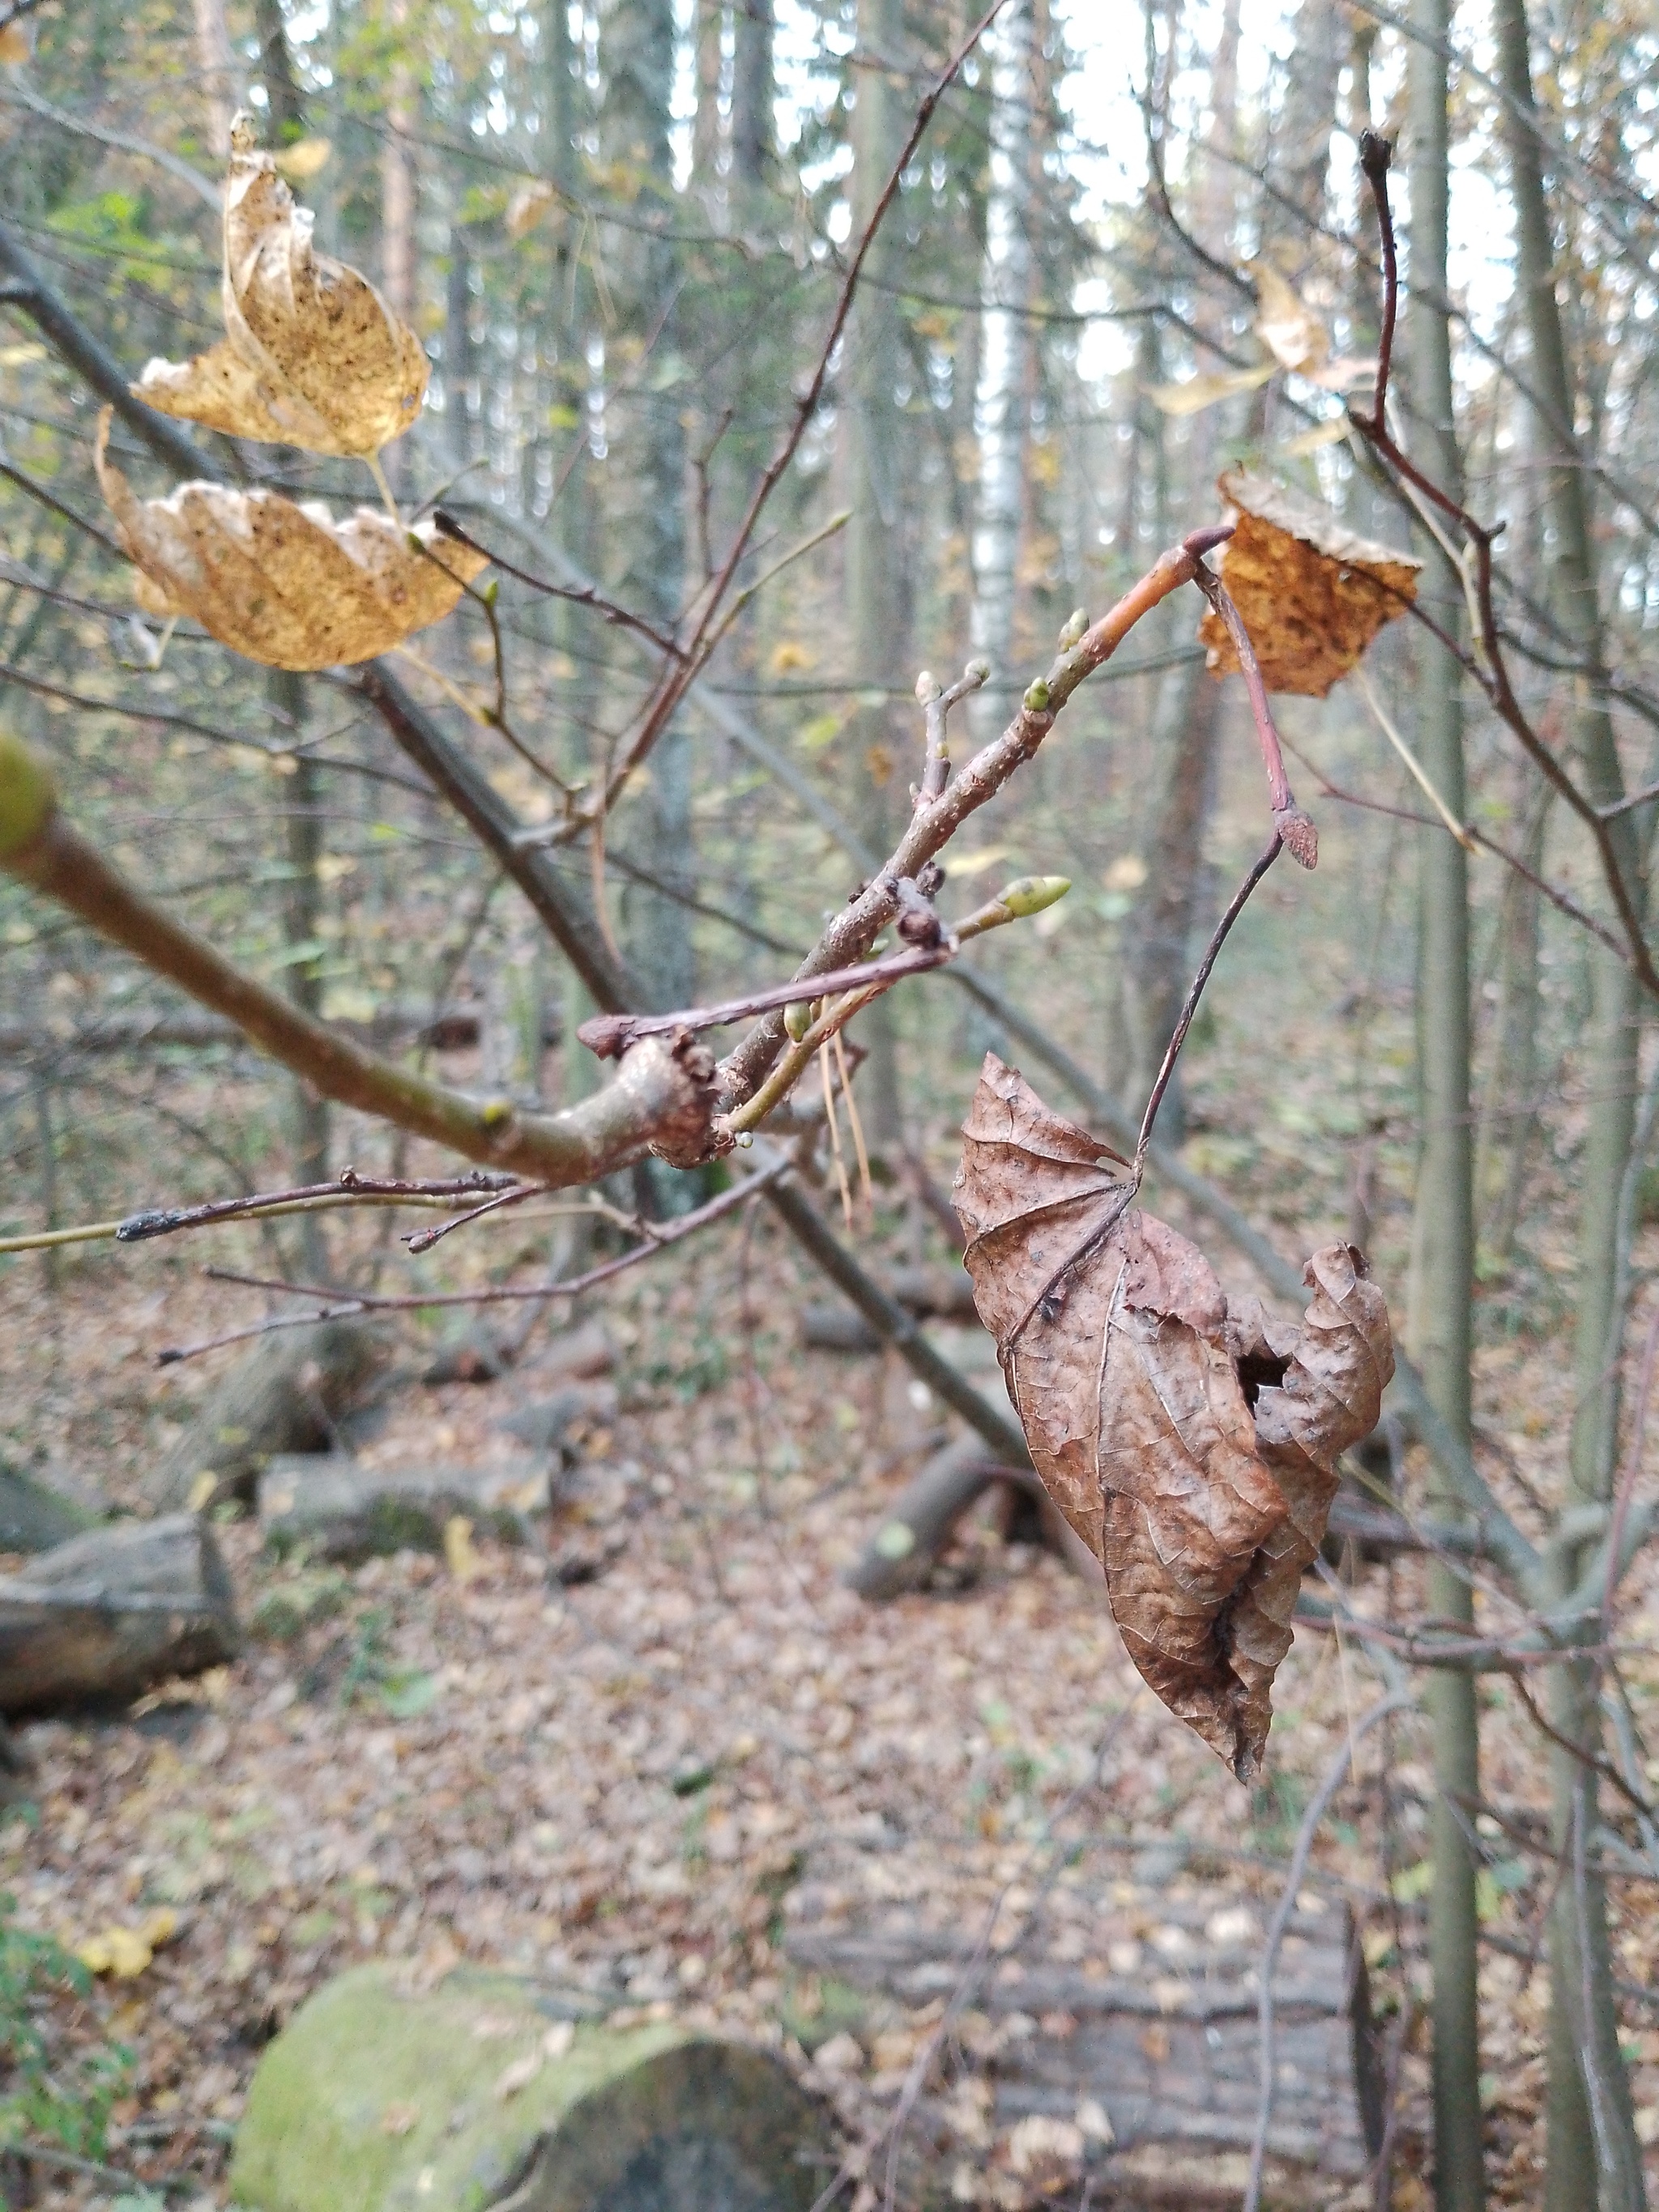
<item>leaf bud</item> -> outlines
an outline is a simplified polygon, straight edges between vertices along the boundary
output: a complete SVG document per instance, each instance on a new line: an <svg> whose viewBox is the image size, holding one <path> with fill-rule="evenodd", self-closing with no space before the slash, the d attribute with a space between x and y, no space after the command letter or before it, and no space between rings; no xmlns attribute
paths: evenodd
<svg viewBox="0 0 1659 2212"><path fill-rule="evenodd" d="M495 607L499 593L499 578L491 577L481 588L479 596L486 606Z"/></svg>
<svg viewBox="0 0 1659 2212"><path fill-rule="evenodd" d="M1048 710L1050 702L1050 693L1048 684L1045 679L1040 678L1034 680L1027 688L1023 699L1023 706L1027 712L1043 713Z"/></svg>
<svg viewBox="0 0 1659 2212"><path fill-rule="evenodd" d="M970 659L966 665L963 672L964 678L976 684L981 684L988 681L991 673L991 665L988 659L981 656Z"/></svg>
<svg viewBox="0 0 1659 2212"><path fill-rule="evenodd" d="M918 702L925 706L931 703L940 696L942 689L937 678L932 671L925 669L919 673L915 682L915 695Z"/></svg>
<svg viewBox="0 0 1659 2212"><path fill-rule="evenodd" d="M45 763L19 739L7 732L0 732L0 860L7 860L30 845L46 825L56 803L52 781Z"/></svg>
<svg viewBox="0 0 1659 2212"><path fill-rule="evenodd" d="M1073 611L1059 634L1058 642L1061 649L1069 650L1081 641L1088 628L1088 618L1085 608L1079 607Z"/></svg>
<svg viewBox="0 0 1659 2212"><path fill-rule="evenodd" d="M1071 879L1061 876L1021 878L1010 883L999 893L997 902L1018 919L1033 915L1058 902L1072 888Z"/></svg>
<svg viewBox="0 0 1659 2212"><path fill-rule="evenodd" d="M811 1024L811 1002L807 999L790 1003L784 1010L784 1026L788 1036L798 1043L804 1038Z"/></svg>

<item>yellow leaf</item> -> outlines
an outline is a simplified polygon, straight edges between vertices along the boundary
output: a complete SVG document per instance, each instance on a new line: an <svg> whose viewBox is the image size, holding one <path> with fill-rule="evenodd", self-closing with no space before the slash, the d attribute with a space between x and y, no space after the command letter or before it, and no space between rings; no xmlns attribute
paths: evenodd
<svg viewBox="0 0 1659 2212"><path fill-rule="evenodd" d="M1284 276L1267 262L1258 261L1249 265L1257 287L1259 310L1254 329L1279 367L1307 376L1323 368L1329 355L1328 334L1322 322L1304 301Z"/></svg>
<svg viewBox="0 0 1659 2212"><path fill-rule="evenodd" d="M357 663L386 652L453 610L465 583L487 565L486 556L437 533L430 520L406 531L377 511L362 507L337 524L325 507L262 490L246 492L208 483L185 483L166 500L139 501L106 454L110 410L100 417L94 457L100 488L118 525L125 550L174 611L192 614L213 636L253 660L299 672Z"/></svg>
<svg viewBox="0 0 1659 2212"><path fill-rule="evenodd" d="M953 852L948 857L947 868L949 878L953 881L972 877L1007 856L1012 848L1004 844L981 848L976 851L959 854Z"/></svg>
<svg viewBox="0 0 1659 2212"><path fill-rule="evenodd" d="M465 1516L456 1514L447 1520L444 1531L444 1552L450 1571L456 1581L465 1586L477 1577L483 1570L483 1562L473 1542L471 1521Z"/></svg>
<svg viewBox="0 0 1659 2212"><path fill-rule="evenodd" d="M215 1470L203 1469L198 1473L192 1483L188 1498L188 1510L193 1513L202 1511L213 1498L218 1487L218 1478Z"/></svg>
<svg viewBox="0 0 1659 2212"><path fill-rule="evenodd" d="M0 349L0 368L15 368L31 364L47 358L47 349L37 342L27 341Z"/></svg>
<svg viewBox="0 0 1659 2212"><path fill-rule="evenodd" d="M294 185L307 182L321 172L331 158L332 149L331 142L322 137L307 137L276 152L274 157L276 167L284 179Z"/></svg>
<svg viewBox="0 0 1659 2212"><path fill-rule="evenodd" d="M222 303L227 337L186 364L151 360L133 391L157 410L234 435L294 445L318 453L368 458L408 428L419 412L429 367L417 337L360 272L313 250L312 211L297 207L270 155L254 149L251 121L237 118L225 200Z"/></svg>
<svg viewBox="0 0 1659 2212"><path fill-rule="evenodd" d="M1218 564L1258 657L1267 690L1321 698L1354 666L1376 635L1415 599L1421 562L1408 553L1362 538L1347 530L1333 510L1259 475L1240 471L1224 475L1218 483L1236 531L1220 551ZM1239 660L1224 626L1213 611L1206 613L1199 629L1212 674L1237 672Z"/></svg>
<svg viewBox="0 0 1659 2212"><path fill-rule="evenodd" d="M21 67L30 59L32 49L27 27L23 23L14 20L7 22L0 30L0 62Z"/></svg>
<svg viewBox="0 0 1659 2212"><path fill-rule="evenodd" d="M1193 414L1227 398L1259 387L1274 374L1279 364L1272 359L1247 369L1200 374L1181 383L1147 387L1146 394L1164 414L1178 417Z"/></svg>
<svg viewBox="0 0 1659 2212"><path fill-rule="evenodd" d="M76 1948L76 1954L91 1972L122 1979L134 1979L148 1968L156 1950L163 1947L177 1931L177 1914L170 1908L159 1908L136 1928L114 1925L91 1936Z"/></svg>
<svg viewBox="0 0 1659 2212"><path fill-rule="evenodd" d="M782 677L799 672L809 671L814 665L815 657L809 647L795 641L787 640L779 643L774 649L769 660L770 672L775 677Z"/></svg>
<svg viewBox="0 0 1659 2212"><path fill-rule="evenodd" d="M526 235L540 223L557 202L558 195L552 185L538 179L514 193L507 209L504 222L507 234L516 240Z"/></svg>
<svg viewBox="0 0 1659 2212"><path fill-rule="evenodd" d="M1340 416L1319 423L1289 441L1282 450L1286 458L1303 458L1322 447L1340 441L1347 435L1348 425L1346 416Z"/></svg>

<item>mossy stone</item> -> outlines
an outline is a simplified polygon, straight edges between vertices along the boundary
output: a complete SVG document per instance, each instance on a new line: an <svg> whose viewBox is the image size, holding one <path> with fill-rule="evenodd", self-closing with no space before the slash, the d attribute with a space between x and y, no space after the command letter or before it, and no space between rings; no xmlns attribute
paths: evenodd
<svg viewBox="0 0 1659 2212"><path fill-rule="evenodd" d="M562 2051L557 2008L529 1981L460 1968L428 1992L410 1989L405 1969L377 1963L349 1971L313 1996L264 2054L252 2080L232 2171L233 2201L266 2212L805 2212L834 2166L824 2117L775 2058L667 2022L624 2028L580 2023Z"/></svg>

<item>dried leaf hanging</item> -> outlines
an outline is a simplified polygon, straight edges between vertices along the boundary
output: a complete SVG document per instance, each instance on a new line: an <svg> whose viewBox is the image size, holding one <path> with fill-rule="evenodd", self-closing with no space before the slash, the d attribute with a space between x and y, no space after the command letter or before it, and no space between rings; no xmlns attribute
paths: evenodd
<svg viewBox="0 0 1659 2212"><path fill-rule="evenodd" d="M296 671L313 671L373 659L449 612L488 556L422 524L411 531L366 507L336 523L325 507L262 490L243 491L210 483L185 483L164 500L140 501L106 455L110 410L101 416L94 457L100 488L118 524L125 549L173 614L189 612L216 638L257 662Z"/></svg>
<svg viewBox="0 0 1659 2212"><path fill-rule="evenodd" d="M429 367L418 338L361 273L313 249L312 211L296 206L271 155L255 149L247 118L237 118L225 201L222 299L227 337L185 364L152 359L133 392L156 410L234 435L296 446L317 453L368 458L409 428L420 410Z"/></svg>
<svg viewBox="0 0 1659 2212"><path fill-rule="evenodd" d="M1421 562L1411 555L1358 537L1346 529L1331 510L1261 476L1242 471L1223 475L1218 484L1236 532L1221 550L1218 567L1254 644L1268 691L1322 697L1353 667L1377 633L1415 599ZM1210 611L1199 625L1210 669L1216 675L1238 672L1237 654L1218 617Z"/></svg>
<svg viewBox="0 0 1659 2212"><path fill-rule="evenodd" d="M1345 1245L1326 1248L1309 1265L1314 1297L1301 1329L1272 1337L1255 1306L1231 1317L1218 1279L1196 1246L1133 1205L1134 1189L1115 1154L1047 1108L1017 1072L988 1054L966 1125L955 1195L978 1313L993 1334L1036 1470L1057 1507L1103 1563L1113 1613L1135 1667L1160 1698L1247 1780L1259 1765L1271 1720L1270 1684L1288 1646L1297 1587L1324 1533L1340 1452L1374 1426L1393 1362L1386 1309L1358 1255Z"/></svg>

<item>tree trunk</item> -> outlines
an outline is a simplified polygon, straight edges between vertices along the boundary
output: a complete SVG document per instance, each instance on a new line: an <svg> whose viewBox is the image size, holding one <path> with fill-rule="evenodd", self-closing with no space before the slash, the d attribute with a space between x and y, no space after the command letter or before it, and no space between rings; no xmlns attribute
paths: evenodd
<svg viewBox="0 0 1659 2212"><path fill-rule="evenodd" d="M1473 1237L1467 857L1461 845L1437 828L1421 834L1419 891L1419 1057L1422 1125L1413 1231L1413 1345L1431 1401L1462 1443L1469 1440ZM1438 2212L1479 2212L1485 2201L1479 2048L1477 1917L1470 1806L1479 1792L1479 1747L1474 1677L1449 1669L1433 1673L1425 1691L1434 1732L1437 1792L1431 1826L1433 1873L1429 1936L1432 1988L1436 2196ZM1418 0L1413 19L1425 38L1410 49L1412 258L1423 294L1444 295L1449 167L1445 42L1449 39L1449 0ZM1462 472L1454 427L1449 328L1446 314L1414 294L1408 322L1413 447L1421 466L1456 496ZM1461 820L1466 805L1460 666L1426 635L1419 642L1418 744L1425 769ZM1428 1568L1430 1610L1440 1618L1472 1622L1472 1595L1466 1581L1437 1558ZM1462 611L1455 580L1431 569L1422 594L1454 639ZM1455 1503L1436 1480L1429 1502L1440 1518L1456 1518Z"/></svg>
<svg viewBox="0 0 1659 2212"><path fill-rule="evenodd" d="M735 0L731 142L733 182L750 191L769 182L775 154L774 100L775 90L774 70L774 28L771 0Z"/></svg>
<svg viewBox="0 0 1659 2212"><path fill-rule="evenodd" d="M624 435L630 491L625 524L629 552L623 598L671 631L678 619L685 584L685 397L680 387L647 375L632 400ZM673 0L620 0L604 21L600 57L605 84L600 125L614 155L643 167L660 196L672 194L672 137L676 31ZM688 898L696 893L690 727L682 717L655 743L643 789L629 806L626 833L643 866ZM663 1009L693 1004L696 998L695 943L682 907L646 887L631 884L623 903L628 951L653 1002ZM639 240L629 275L629 321L639 344L655 340L654 366L671 367L676 348L672 303L677 277L672 245L654 238Z"/></svg>
<svg viewBox="0 0 1659 2212"><path fill-rule="evenodd" d="M1552 2002L1547 2212L1636 2212L1647 2201L1613 1996L1605 1896L1600 1877L1586 1869L1597 1821L1595 1670L1577 1661L1553 1670L1548 1694L1553 1726L1584 1751L1583 1759L1551 1748L1554 1839L1569 1870L1558 1887L1551 1923ZM1592 951L1593 1002L1581 1061L1589 1103L1581 1188L1579 1296L1575 1354L1577 1398L1567 1504L1605 1501L1610 1493L1619 1418L1622 1316L1617 1295L1618 1206L1633 1136L1640 999L1629 968L1601 951ZM1553 230L1531 115L1534 112L1525 0L1499 0L1494 15L1516 228L1519 282L1528 337L1540 439L1552 455L1546 489L1554 540L1549 597L1579 658L1600 667L1603 641L1584 469L1570 430L1577 413L1556 285ZM1603 807L1625 796L1612 720L1601 696L1582 683L1577 689L1577 744L1587 796ZM1639 908L1644 902L1634 825L1628 813L1613 823L1617 860ZM1564 1583L1576 1580L1578 1560L1571 1553L1559 1560Z"/></svg>
<svg viewBox="0 0 1659 2212"><path fill-rule="evenodd" d="M73 1709L85 1704L131 1698L160 1680L203 1670L233 1658L240 1644L230 1581L211 1529L194 1515L182 1514L149 1522L128 1522L90 1531L33 1559L26 1575L0 1579L0 1713L9 1716Z"/></svg>
<svg viewBox="0 0 1659 2212"><path fill-rule="evenodd" d="M319 964L324 888L319 867L324 855L324 811L320 770L303 750L295 750L296 768L283 785L288 873L283 912L289 994L307 1014L320 1015L323 996ZM330 1115L327 1102L301 1079L295 1079L290 1087L294 1176L302 1185L326 1181L329 1172ZM289 672L272 669L267 676L267 695L279 720L290 732L297 748L303 735L305 693L302 678ZM325 1278L329 1256L321 1215L312 1213L299 1217L299 1239L303 1267L309 1280Z"/></svg>
<svg viewBox="0 0 1659 2212"><path fill-rule="evenodd" d="M416 225L418 188L414 152L409 136L415 125L417 94L414 74L400 47L407 33L405 0L391 0L387 30L398 45L388 70L380 164L381 229L381 287L394 313L412 323L416 309ZM406 489L409 473L408 442L405 437L387 449L382 462L389 482L400 496Z"/></svg>
<svg viewBox="0 0 1659 2212"><path fill-rule="evenodd" d="M903 441L895 393L900 362L897 301L890 286L894 264L890 242L896 210L866 264L872 279L860 294L848 337L845 458L852 520L846 536L849 665L871 684L902 682L908 659L909 588L903 549ZM858 0L857 37L860 59L854 120L853 236L862 236L903 141L905 93L891 73L907 53L902 0ZM848 780L867 841L884 854L891 848L917 750L912 720L886 704L860 705L848 726ZM903 1123L891 997L883 997L859 1018L860 1038L870 1048L866 1118L870 1137L882 1149L901 1149Z"/></svg>
<svg viewBox="0 0 1659 2212"><path fill-rule="evenodd" d="M270 141L276 149L290 143L302 135L304 125L302 104L288 35L283 0L255 0L254 15L260 50L259 74L267 95Z"/></svg>
<svg viewBox="0 0 1659 2212"><path fill-rule="evenodd" d="M229 40L223 0L193 0L197 58L210 147L222 161L228 156L232 115L241 97L242 77Z"/></svg>
<svg viewBox="0 0 1659 2212"><path fill-rule="evenodd" d="M1033 86L1031 0L1015 0L993 31L990 179L981 284L981 329L976 408L979 463L972 548L974 593L969 627L973 651L988 661L995 678L1012 675L1029 411L1028 396L1032 339L1028 314L1032 283L1030 140ZM969 702L970 726L976 744L989 742L1006 720L1009 700L1001 690L979 691Z"/></svg>

